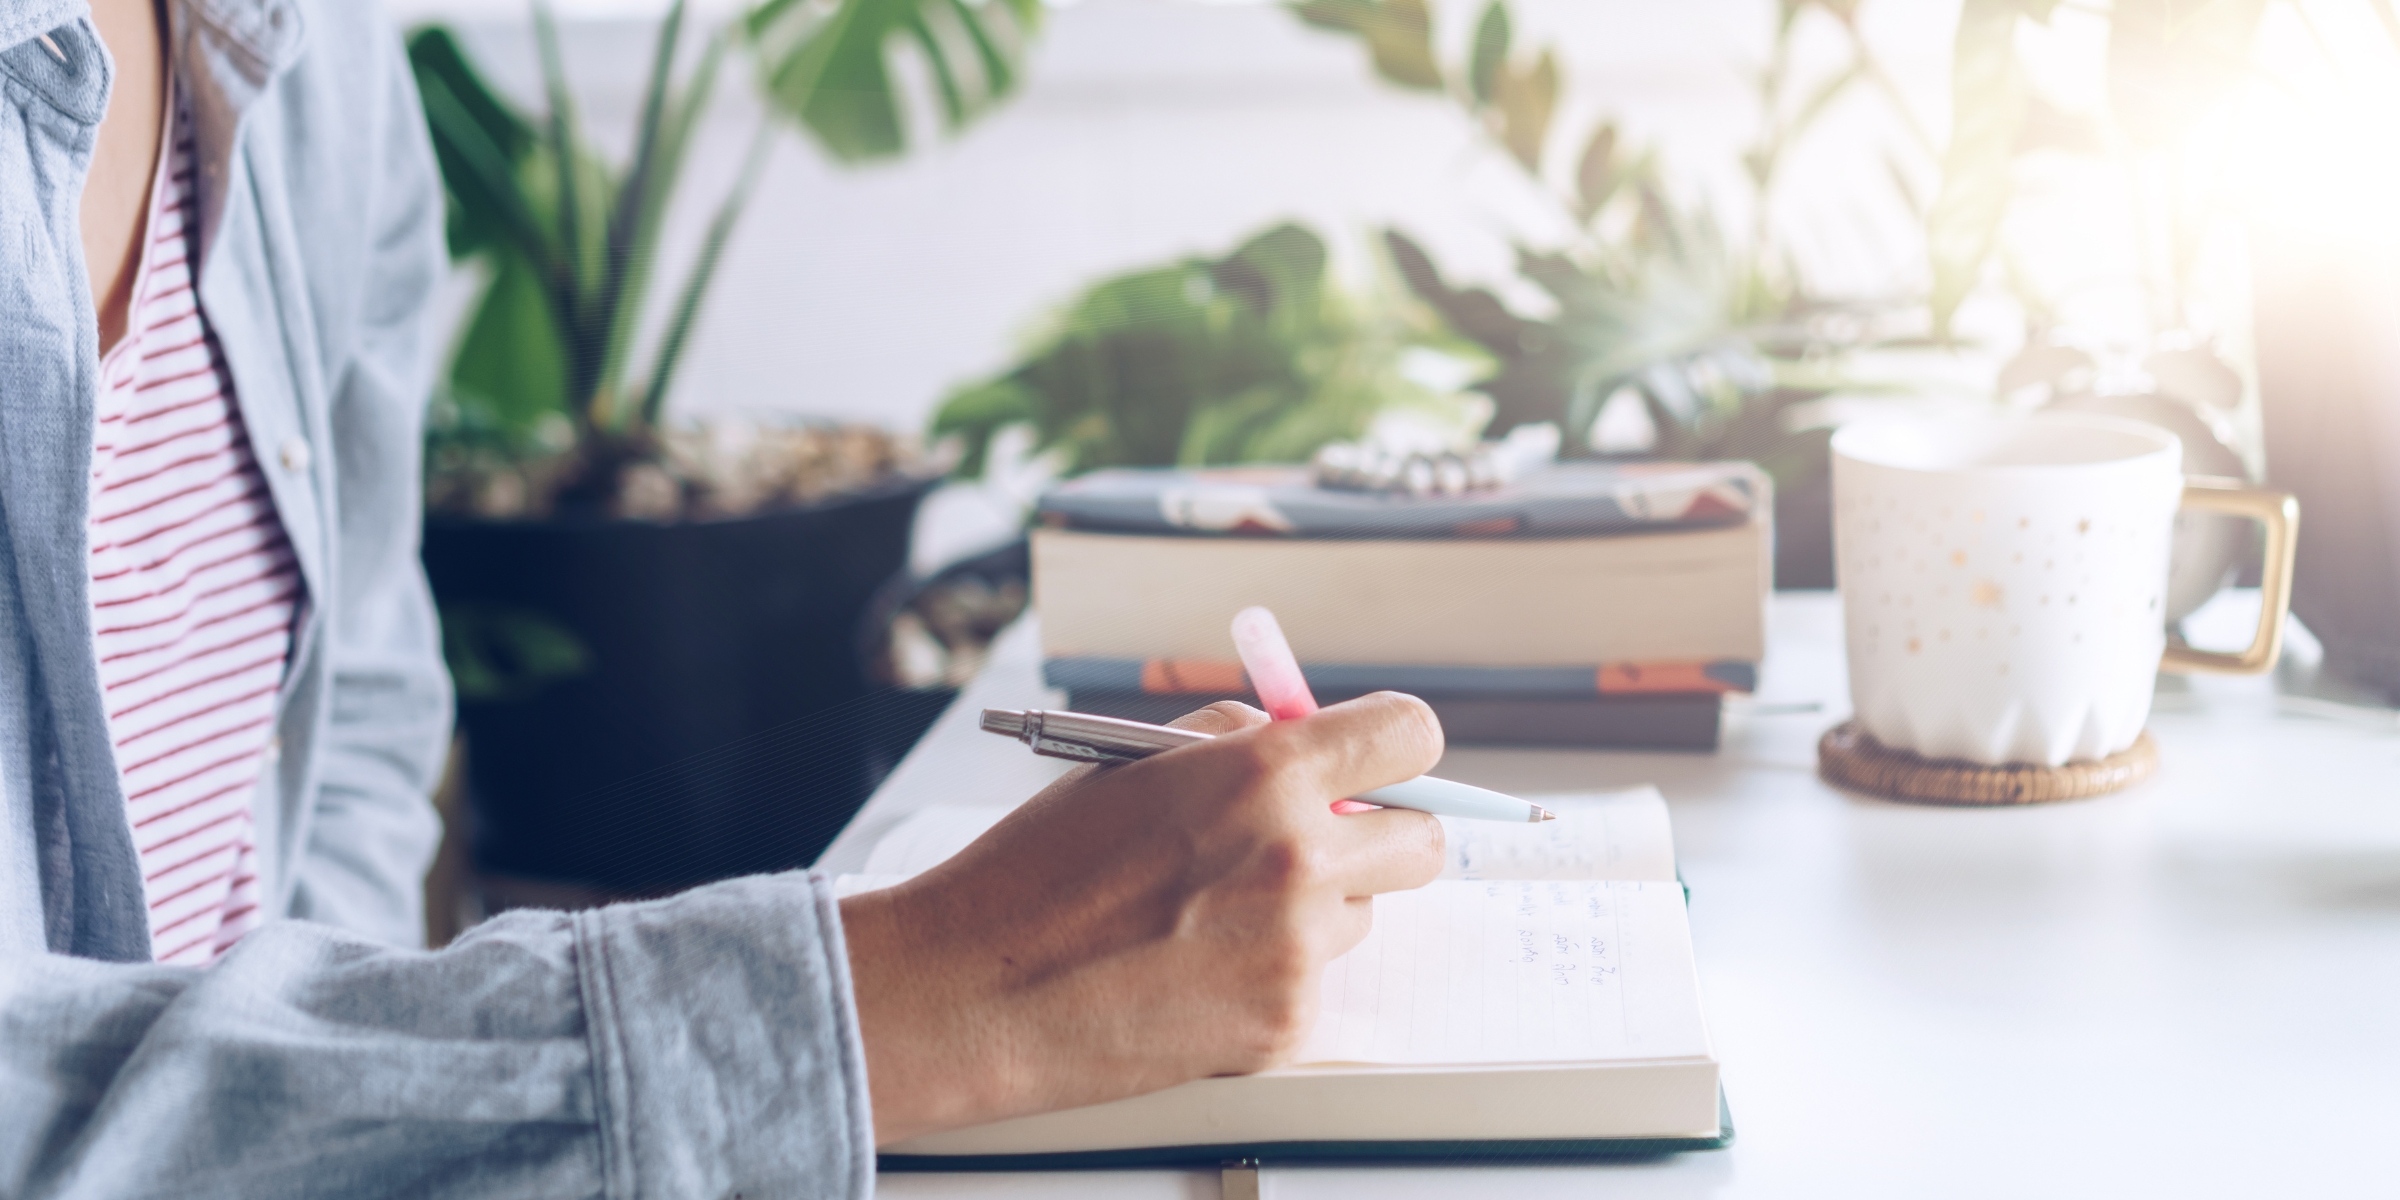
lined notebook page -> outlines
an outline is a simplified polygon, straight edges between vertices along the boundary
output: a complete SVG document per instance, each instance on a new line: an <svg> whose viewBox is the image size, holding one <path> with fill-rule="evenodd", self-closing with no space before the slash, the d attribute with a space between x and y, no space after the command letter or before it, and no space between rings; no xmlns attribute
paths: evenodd
<svg viewBox="0 0 2400 1200"><path fill-rule="evenodd" d="M1438 881L1420 890L1377 897L1373 930L1361 944L1326 968L1319 1022L1295 1061L1302 1063L1444 1064L1663 1058L1707 1055L1682 889L1673 882L1587 881Z"/></svg>
<svg viewBox="0 0 2400 1200"><path fill-rule="evenodd" d="M1648 786L1615 792L1528 796L1558 814L1558 820L1534 824L1442 819L1449 851L1443 879L1597 879L1670 880L1676 876L1668 809L1656 789ZM934 807L909 815L877 842L864 865L864 874L905 877L920 873L963 849L1009 811L1001 808Z"/></svg>

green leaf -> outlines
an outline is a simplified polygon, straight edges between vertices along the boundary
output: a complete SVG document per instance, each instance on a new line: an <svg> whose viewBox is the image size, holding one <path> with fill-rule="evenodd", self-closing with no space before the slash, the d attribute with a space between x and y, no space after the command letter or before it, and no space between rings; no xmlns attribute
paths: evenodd
<svg viewBox="0 0 2400 1200"><path fill-rule="evenodd" d="M1543 150L1559 89L1559 76L1554 54L1546 49L1532 67L1517 71L1502 71L1495 95L1500 139L1513 158L1529 173L1539 177Z"/></svg>
<svg viewBox="0 0 2400 1200"><path fill-rule="evenodd" d="M657 34L652 66L644 91L634 153L624 183L610 199L602 279L593 320L604 327L603 363L594 387L603 394L612 393L618 385L630 351L653 264L656 236L680 170L680 143L670 146L670 108L676 107L672 87L674 62L686 11L686 0L674 0ZM720 43L712 42L704 58L702 85L682 107L694 111L706 103ZM686 125L690 113L678 113L675 125Z"/></svg>
<svg viewBox="0 0 2400 1200"><path fill-rule="evenodd" d="M555 683L589 674L595 666L594 656L582 639L564 624L538 611L517 606L483 603L443 605L440 612L444 656L460 699L469 702L509 702L527 699Z"/></svg>
<svg viewBox="0 0 2400 1200"><path fill-rule="evenodd" d="M509 246L538 262L547 259L546 236L518 177L537 140L529 125L485 84L447 29L437 26L420 29L410 40L409 53L447 195L449 243L454 259Z"/></svg>
<svg viewBox="0 0 2400 1200"><path fill-rule="evenodd" d="M1577 214L1587 224L1606 203L1616 189L1619 180L1615 159L1618 132L1612 121L1595 129L1578 161L1576 176Z"/></svg>
<svg viewBox="0 0 2400 1200"><path fill-rule="evenodd" d="M1249 302L1255 311L1276 323L1314 321L1328 257L1324 243L1314 232L1295 224L1283 223L1254 236L1210 269L1211 284L1220 292L1237 295ZM1285 331L1298 336L1298 328Z"/></svg>
<svg viewBox="0 0 2400 1200"><path fill-rule="evenodd" d="M1011 5L1020 11L1014 25L1005 26L979 19L975 8L989 0L944 0L953 22L965 33L975 49L988 96L995 100L1011 93L1018 83L1019 61L1025 36L1035 30L1041 9L1037 0ZM956 125L961 126L977 114L964 110ZM1003 42L1003 33L1014 39Z"/></svg>
<svg viewBox="0 0 2400 1200"><path fill-rule="evenodd" d="M1431 37L1431 14L1424 0L1301 0L1291 8L1303 21L1320 28L1358 36L1367 43L1374 69L1386 81L1408 89L1441 91L1446 87L1434 55Z"/></svg>
<svg viewBox="0 0 2400 1200"><path fill-rule="evenodd" d="M514 445L528 445L544 416L566 410L567 370L557 328L540 271L520 255L505 252L493 255L494 273L464 327L450 365L449 386L453 402L476 412L480 426L500 430Z"/></svg>
<svg viewBox="0 0 2400 1200"><path fill-rule="evenodd" d="M1953 48L1953 131L1943 159L1942 183L1927 218L1928 249L1933 273L1931 304L1936 334L1947 337L1951 316L1978 282L1995 246L2013 194L2011 166L2027 110L2028 89L2014 44L2020 11L2013 0L1965 0Z"/></svg>
<svg viewBox="0 0 2400 1200"><path fill-rule="evenodd" d="M1287 223L1264 230L1219 259L1188 259L1130 272L1096 283L1064 310L1016 368L953 393L940 408L930 434L966 441L965 474L981 471L992 434L1012 424L1031 423L1037 450L1060 452L1072 473L1113 465L1190 465L1253 461L1301 461L1330 439L1359 436L1378 412L1400 404L1439 407L1447 403L1401 377L1396 366L1404 338L1392 325L1357 318L1328 280L1326 246L1314 231Z"/></svg>
<svg viewBox="0 0 2400 1200"><path fill-rule="evenodd" d="M585 147L550 0L533 0L535 40L548 108L539 157L548 163L552 193L548 198L556 252L548 266L551 297L567 359L569 404L581 426L622 423L622 412L610 412L614 396L605 386L613 356L608 342L617 328L613 299L615 284L607 280L607 229L600 217L611 209L615 185L602 161Z"/></svg>
<svg viewBox="0 0 2400 1200"><path fill-rule="evenodd" d="M921 12L912 14L905 24L905 31L914 42L929 65L946 123L955 128L967 120L967 98L958 72L944 53L937 34Z"/></svg>
<svg viewBox="0 0 2400 1200"><path fill-rule="evenodd" d="M505 189L514 191L513 171L533 144L534 135L528 123L483 80L447 27L436 25L419 28L408 37L407 53L420 93L424 95L437 157L449 191L448 240L452 258L465 258L517 237L531 223L522 215L501 211L507 201L486 194L493 181L506 179ZM473 178L477 171L488 172L489 181Z"/></svg>
<svg viewBox="0 0 2400 1200"><path fill-rule="evenodd" d="M534 25L540 65L549 111L543 136L555 176L554 219L564 257L561 265L571 314L580 309L582 284L586 277L582 229L583 183L577 169L584 153L577 132L576 110L565 71L556 25L547 0L533 0Z"/></svg>
<svg viewBox="0 0 2400 1200"><path fill-rule="evenodd" d="M1509 13L1504 0L1494 0L1486 8L1479 22L1474 40L1469 73L1470 93L1478 104L1492 103L1499 74L1505 65L1511 43L1511 29Z"/></svg>
<svg viewBox="0 0 2400 1200"><path fill-rule="evenodd" d="M1287 389L1263 383L1230 397L1196 408L1186 422L1173 464L1187 468L1250 459L1246 448L1261 429L1269 424L1278 411L1292 406L1293 397Z"/></svg>
<svg viewBox="0 0 2400 1200"><path fill-rule="evenodd" d="M1431 307L1457 332L1504 359L1519 355L1534 324L1512 314L1493 293L1481 288L1461 290L1450 287L1422 246L1396 229L1384 231L1385 245L1409 290Z"/></svg>
<svg viewBox="0 0 2400 1200"><path fill-rule="evenodd" d="M907 39L926 59L944 125L955 132L990 111L1011 94L1019 82L1024 48L1041 21L1041 0L839 0L830 12L802 0L767 0L747 17L744 28L761 53L768 96L776 111L802 125L837 161L862 162L899 155L907 146L906 103L890 69L887 55L894 39Z"/></svg>
<svg viewBox="0 0 2400 1200"><path fill-rule="evenodd" d="M659 423L669 389L730 236L758 183L770 143L762 136L754 139L740 178L713 215L699 255L679 295L638 410L643 424L654 427Z"/></svg>
<svg viewBox="0 0 2400 1200"><path fill-rule="evenodd" d="M1013 379L1003 378L964 389L949 396L938 409L929 431L932 441L955 435L962 438L965 450L953 473L962 478L979 478L986 470L990 441L1000 429L1013 425L1034 423L1038 416L1033 394Z"/></svg>

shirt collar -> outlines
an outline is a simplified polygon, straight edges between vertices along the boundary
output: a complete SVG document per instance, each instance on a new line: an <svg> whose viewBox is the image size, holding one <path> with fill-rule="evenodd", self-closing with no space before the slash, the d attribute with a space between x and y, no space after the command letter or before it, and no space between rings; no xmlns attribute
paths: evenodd
<svg viewBox="0 0 2400 1200"><path fill-rule="evenodd" d="M60 26L87 15L89 11L87 0L0 0L0 48L11 48Z"/></svg>

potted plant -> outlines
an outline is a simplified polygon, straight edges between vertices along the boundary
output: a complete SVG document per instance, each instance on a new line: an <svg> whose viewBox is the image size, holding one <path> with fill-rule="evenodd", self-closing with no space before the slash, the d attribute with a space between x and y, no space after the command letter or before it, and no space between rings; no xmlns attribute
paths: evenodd
<svg viewBox="0 0 2400 1200"><path fill-rule="evenodd" d="M538 0L533 16L547 111L528 115L486 84L450 30L421 28L409 48L450 201L450 250L483 266L488 280L459 337L429 428L425 556L461 701L477 866L486 872L582 884L615 893L645 892L810 862L931 714L873 694L860 660L860 621L873 594L904 565L912 516L935 474L907 441L875 430L792 423L673 427L665 411L672 384L733 229L755 195L777 122L796 124L828 155L852 163L903 151L903 101L885 62L888 42L910 38L927 59L945 121L957 129L1007 96L1040 11L1037 0L961 5L944 0L769 0L689 49L683 0L661 20L630 159L611 165L581 135L554 20ZM769 102L736 182L717 202L696 258L685 266L660 330L639 320L657 274L660 229L723 64L737 53L751 59Z"/></svg>
<svg viewBox="0 0 2400 1200"><path fill-rule="evenodd" d="M1564 74L1552 50L1522 51L1507 4L1494 0L1482 10L1464 60L1445 65L1435 51L1426 0L1303 0L1292 7L1302 21L1362 41L1377 77L1396 87L1447 96L1458 104L1540 195L1556 205L1571 236L1562 244L1518 247L1517 272L1552 302L1544 315L1521 315L1488 289L1453 287L1424 248L1401 230L1386 231L1387 246L1412 291L1491 355L1496 369L1476 386L1495 401L1494 431L1526 422L1558 421L1570 450L1588 454L1756 460L1777 482L1777 586L1831 586L1829 424L1808 414L1832 393L1890 390L1843 369L1854 355L1927 346L1915 296L1836 300L1814 295L1776 242L1767 204L1790 150L1851 89L1878 87L1895 103L1884 72L1854 24L1855 5L1780 3L1771 58L1756 79L1761 133L1742 158L1755 223L1746 239L1730 237L1706 207L1683 203L1663 184L1654 156L1626 145L1612 121L1585 130L1572 163L1554 164L1549 149ZM1848 64L1814 81L1797 79L1794 30L1801 12L1822 7L1848 34Z"/></svg>

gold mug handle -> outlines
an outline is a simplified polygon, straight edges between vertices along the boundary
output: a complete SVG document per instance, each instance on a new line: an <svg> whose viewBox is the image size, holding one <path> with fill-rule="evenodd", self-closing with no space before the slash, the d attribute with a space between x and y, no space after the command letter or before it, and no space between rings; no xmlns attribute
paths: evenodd
<svg viewBox="0 0 2400 1200"><path fill-rule="evenodd" d="M2189 477L2180 504L2185 509L2253 519L2265 526L2265 538L2259 623L2251 645L2239 652L2200 651L2171 635L2160 665L2164 671L2233 674L2260 674L2272 668L2280 656L2292 590L2298 516L2297 500L2291 493L2248 486L2238 480L2204 477Z"/></svg>

